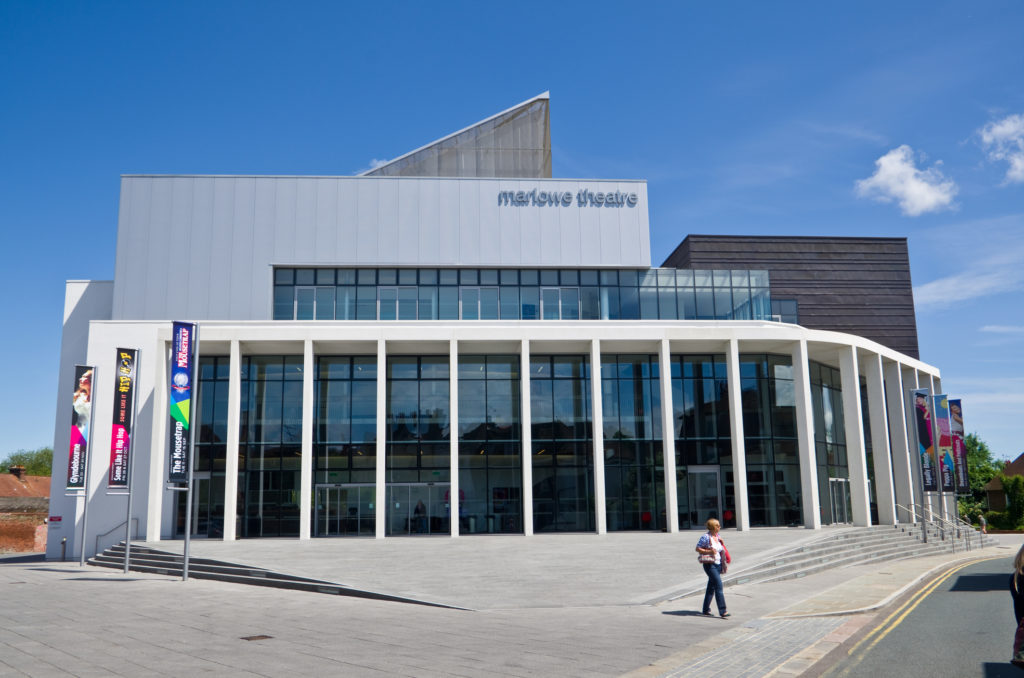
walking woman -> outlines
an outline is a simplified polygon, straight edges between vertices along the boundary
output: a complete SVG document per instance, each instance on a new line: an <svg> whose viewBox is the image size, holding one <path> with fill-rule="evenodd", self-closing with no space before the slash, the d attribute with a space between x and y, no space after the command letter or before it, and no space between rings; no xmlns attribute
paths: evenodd
<svg viewBox="0 0 1024 678"><path fill-rule="evenodd" d="M726 607L721 576L725 565L729 560L728 553L719 535L721 525L717 519L711 518L706 523L708 532L700 537L696 547L699 562L701 562L708 577L708 583L702 607L702 614L711 616L710 604L713 595L721 618L726 618L731 616Z"/></svg>
<svg viewBox="0 0 1024 678"><path fill-rule="evenodd" d="M1024 618L1024 546L1022 546L1013 561L1014 571L1010 578L1009 585L1014 607L1014 614L1017 624L1017 628L1014 639L1012 663L1020 668L1024 669L1024 626L1022 622Z"/></svg>

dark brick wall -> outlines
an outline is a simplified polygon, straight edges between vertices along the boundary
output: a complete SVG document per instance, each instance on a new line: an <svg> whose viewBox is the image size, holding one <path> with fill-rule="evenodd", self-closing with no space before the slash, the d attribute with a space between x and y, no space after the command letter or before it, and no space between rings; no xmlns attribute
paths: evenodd
<svg viewBox="0 0 1024 678"><path fill-rule="evenodd" d="M906 238L775 237L771 236L721 236L689 235L662 264L667 267L699 269L760 269L769 271L772 299L797 299L799 306L799 323L808 328L840 331L865 337L915 358L919 357L916 322Z"/></svg>

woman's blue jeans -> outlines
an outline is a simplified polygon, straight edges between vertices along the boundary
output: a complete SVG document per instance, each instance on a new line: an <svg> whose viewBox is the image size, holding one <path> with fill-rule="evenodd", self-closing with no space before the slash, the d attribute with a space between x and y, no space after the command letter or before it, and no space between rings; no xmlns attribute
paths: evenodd
<svg viewBox="0 0 1024 678"><path fill-rule="evenodd" d="M708 583L703 603L702 612L709 612L712 596L714 596L718 609L720 615L725 614L727 610L725 601L722 581L721 576L721 564L716 564L706 563L702 565L708 577Z"/></svg>

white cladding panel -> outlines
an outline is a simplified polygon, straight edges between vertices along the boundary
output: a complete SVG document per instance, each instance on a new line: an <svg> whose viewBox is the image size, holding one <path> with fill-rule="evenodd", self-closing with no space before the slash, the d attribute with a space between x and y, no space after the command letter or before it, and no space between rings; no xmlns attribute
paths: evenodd
<svg viewBox="0 0 1024 678"><path fill-rule="evenodd" d="M271 266L408 266L412 267L475 266L514 267L650 267L650 251L646 183L626 181L465 179L458 178L125 176L122 180L113 315L115 319L259 320L271 318ZM499 204L499 194L506 191L569 192L573 197L571 205ZM578 192L637 194L635 206L579 205Z"/></svg>

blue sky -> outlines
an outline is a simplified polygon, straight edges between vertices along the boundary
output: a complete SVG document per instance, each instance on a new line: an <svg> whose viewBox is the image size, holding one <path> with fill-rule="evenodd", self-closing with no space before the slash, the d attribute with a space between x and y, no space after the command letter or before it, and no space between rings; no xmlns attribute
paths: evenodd
<svg viewBox="0 0 1024 678"><path fill-rule="evenodd" d="M941 368L946 392L964 397L965 422L1003 458L1024 452L1020 421L1024 403L1024 3L785 3L411 3L46 3L0 2L0 231L7 260L2 270L4 326L0 347L7 359L8 387L0 396L0 453L52 444L64 280L112 278L120 175L127 173L351 174L454 131L543 91L551 90L554 175L585 178L643 178L649 181L653 263L659 264L687 233L903 236L909 238L922 359Z"/></svg>

